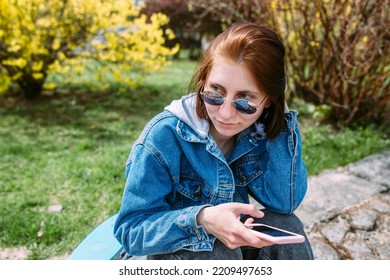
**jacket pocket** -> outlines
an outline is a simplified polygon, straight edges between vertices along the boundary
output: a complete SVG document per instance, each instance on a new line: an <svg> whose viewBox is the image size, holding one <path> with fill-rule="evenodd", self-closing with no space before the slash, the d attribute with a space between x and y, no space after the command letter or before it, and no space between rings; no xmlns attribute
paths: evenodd
<svg viewBox="0 0 390 280"><path fill-rule="evenodd" d="M176 203L177 208L182 208L192 206L200 205L208 203L210 194L208 193L206 188L202 179L195 176L187 175L181 175L179 184L177 189L176 198L175 205Z"/></svg>
<svg viewBox="0 0 390 280"><path fill-rule="evenodd" d="M248 184L263 173L263 169L262 169L259 156L255 156L251 155L252 156L246 156L235 162L231 165L231 169L232 169L236 186L241 187L247 186Z"/></svg>

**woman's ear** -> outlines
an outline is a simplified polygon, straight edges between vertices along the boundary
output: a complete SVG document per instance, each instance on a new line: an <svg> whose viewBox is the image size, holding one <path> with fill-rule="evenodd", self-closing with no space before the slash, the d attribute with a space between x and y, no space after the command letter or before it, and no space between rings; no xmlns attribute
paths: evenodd
<svg viewBox="0 0 390 280"><path fill-rule="evenodd" d="M271 106L271 102L268 97L267 99L266 97L266 101L264 106L265 108L269 108Z"/></svg>

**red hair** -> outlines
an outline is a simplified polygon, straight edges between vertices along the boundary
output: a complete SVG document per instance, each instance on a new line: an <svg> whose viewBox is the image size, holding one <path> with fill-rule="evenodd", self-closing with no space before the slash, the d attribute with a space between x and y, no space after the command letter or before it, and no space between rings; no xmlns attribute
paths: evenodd
<svg viewBox="0 0 390 280"><path fill-rule="evenodd" d="M223 58L231 60L235 62L244 64L253 76L259 89L267 96L271 106L265 109L258 121L264 123L265 127L265 131L268 139L272 139L278 136L282 129L284 122L284 107L286 83L284 57L285 53L285 49L277 34L271 29L265 26L253 23L242 23L233 25L216 37L212 42L201 58L199 62L190 84L191 90L197 94L196 107L196 111L199 118L206 119L208 118L204 103L200 96L204 88L206 80L216 58Z"/></svg>

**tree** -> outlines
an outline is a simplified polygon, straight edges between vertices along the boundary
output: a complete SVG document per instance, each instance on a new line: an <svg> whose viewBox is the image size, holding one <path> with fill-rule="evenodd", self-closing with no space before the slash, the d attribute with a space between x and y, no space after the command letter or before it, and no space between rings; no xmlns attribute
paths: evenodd
<svg viewBox="0 0 390 280"><path fill-rule="evenodd" d="M159 12L166 14L171 19L167 26L175 32L176 39L170 43L179 43L181 48L189 51L189 57L197 60L202 50L202 40L209 40L213 38L234 22L245 21L257 21L265 23L271 22L271 16L268 9L268 1L250 0L151 0L145 0L145 6L142 11L148 14Z"/></svg>
<svg viewBox="0 0 390 280"><path fill-rule="evenodd" d="M168 17L160 13L152 14L149 19L146 15L140 14L140 7L135 6L132 1L124 0L102 0L98 1L80 0L0 0L0 93L8 90L11 85L17 85L17 90L21 90L26 98L34 98L40 95L47 77L50 72L61 69L66 72L70 65L78 65L79 69L83 67L83 58L93 59L105 63L120 65L127 71L148 71L158 69L167 62L167 57L177 52L177 47L169 48L164 45L166 38L173 39L174 35L171 30L161 28L169 22ZM112 75L118 79L123 79L120 72L117 71ZM129 85L134 85L134 81L126 80Z"/></svg>
<svg viewBox="0 0 390 280"><path fill-rule="evenodd" d="M265 1L263 0L210 0L206 1L200 0L188 0L190 9L197 9L199 12L195 15L200 25L201 24L211 18L215 23L219 23L220 27L222 30L234 23L246 21L256 21L265 24L271 24L271 16L269 8L269 4L270 0Z"/></svg>
<svg viewBox="0 0 390 280"><path fill-rule="evenodd" d="M169 42L167 46L172 46L172 44L179 44L181 50L188 50L189 59L198 59L202 51L201 46L203 37L209 35L215 35L221 32L221 25L219 19L215 17L211 17L199 19L199 15L203 15L205 11L205 8L199 5L192 5L192 0L145 0L145 6L141 11L148 15L158 12L165 14L170 18L170 22L166 25L175 33L175 39Z"/></svg>

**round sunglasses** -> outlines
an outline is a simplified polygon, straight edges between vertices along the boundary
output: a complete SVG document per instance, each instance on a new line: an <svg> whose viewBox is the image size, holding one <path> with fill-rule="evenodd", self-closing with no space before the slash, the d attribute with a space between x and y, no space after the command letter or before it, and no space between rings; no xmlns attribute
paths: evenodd
<svg viewBox="0 0 390 280"><path fill-rule="evenodd" d="M259 105L257 105L249 101L244 99L240 99L230 100L223 97L223 96L216 92L212 91L204 91L200 93L203 101L210 105L215 106L220 106L227 100L233 102L235 107L237 111L243 114L254 114L257 110L258 107L262 104L266 97L266 95L262 100Z"/></svg>

